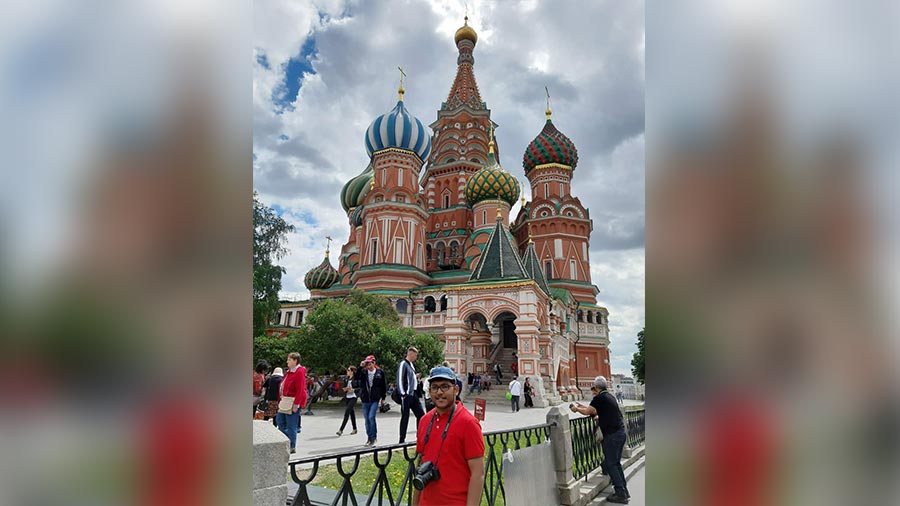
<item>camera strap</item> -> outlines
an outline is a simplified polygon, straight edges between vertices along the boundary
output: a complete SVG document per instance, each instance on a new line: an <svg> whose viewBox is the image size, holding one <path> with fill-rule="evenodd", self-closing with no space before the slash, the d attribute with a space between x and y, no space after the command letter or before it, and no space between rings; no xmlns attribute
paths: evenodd
<svg viewBox="0 0 900 506"><path fill-rule="evenodd" d="M445 428L442 433L441 440L441 444L438 451L438 455L435 459L435 466L439 459L443 444L448 432L451 421L454 414L456 406L456 402L455 401L453 407L450 412L446 423ZM427 445L430 438L430 435L437 415L436 411L433 415L424 439L424 445Z"/></svg>

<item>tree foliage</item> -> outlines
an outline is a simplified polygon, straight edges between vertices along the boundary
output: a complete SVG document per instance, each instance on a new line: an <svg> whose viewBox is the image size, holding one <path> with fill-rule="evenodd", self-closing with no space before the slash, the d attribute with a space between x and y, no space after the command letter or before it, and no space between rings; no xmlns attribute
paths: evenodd
<svg viewBox="0 0 900 506"><path fill-rule="evenodd" d="M344 300L329 299L318 302L300 328L298 335L298 347L303 365L316 375L342 374L346 367L359 364L369 354L375 355L379 366L383 368L388 382L396 382L396 370L409 345L415 345L420 351L415 367L423 373L443 360L443 343L432 334L420 334L412 329L402 327L398 315L388 300L381 296L353 290Z"/></svg>
<svg viewBox="0 0 900 506"><path fill-rule="evenodd" d="M638 338L637 345L638 351L633 354L632 363L632 372L636 381L638 381L642 384L644 384L645 378L645 366L644 343L645 328L643 329L637 334Z"/></svg>
<svg viewBox="0 0 900 506"><path fill-rule="evenodd" d="M283 337L261 335L254 337L253 348L253 359L254 365L263 359L270 364L270 371L276 367L286 367L286 360L288 353L292 352L297 350L299 345L298 333L293 333Z"/></svg>
<svg viewBox="0 0 900 506"><path fill-rule="evenodd" d="M265 328L273 318L279 308L278 294L281 288L281 278L285 272L284 268L274 263L287 253L287 234L294 231L294 227L288 223L273 210L258 200L258 196L254 191L253 201L253 335L258 336L264 333Z"/></svg>

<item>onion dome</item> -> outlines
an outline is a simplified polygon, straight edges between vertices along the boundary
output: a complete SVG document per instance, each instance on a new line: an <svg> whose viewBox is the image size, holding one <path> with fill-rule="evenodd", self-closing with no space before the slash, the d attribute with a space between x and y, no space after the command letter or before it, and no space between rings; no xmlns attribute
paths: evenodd
<svg viewBox="0 0 900 506"><path fill-rule="evenodd" d="M472 206L481 201L491 199L497 199L505 201L511 206L516 202L520 193L520 186L518 180L506 171L495 161L493 136L489 143L489 151L488 160L483 167L468 179L465 189L465 193L468 204Z"/></svg>
<svg viewBox="0 0 900 506"><path fill-rule="evenodd" d="M578 158L576 147L568 137L555 128L551 120L551 112L549 107L546 112L547 120L542 131L526 148L523 160L523 166L526 174L536 166L551 163L566 165L574 169L577 164Z"/></svg>
<svg viewBox="0 0 900 506"><path fill-rule="evenodd" d="M375 152L389 148L395 148L414 152L422 161L426 160L431 148L431 139L422 122L407 111L403 102L403 90L402 85L398 92L400 96L396 106L390 111L376 118L367 129L365 140L366 149L370 159Z"/></svg>
<svg viewBox="0 0 900 506"><path fill-rule="evenodd" d="M364 205L360 205L351 211L349 217L351 223L353 227L357 227L362 226L363 218L363 211L366 207Z"/></svg>
<svg viewBox="0 0 900 506"><path fill-rule="evenodd" d="M308 290L326 289L337 282L340 276L338 272L331 266L328 255L328 249L326 249L325 257L322 263L318 266L308 271L304 278L304 283Z"/></svg>
<svg viewBox="0 0 900 506"><path fill-rule="evenodd" d="M349 212L353 209L361 205L370 188L370 183L373 179L374 175L374 168L370 163L362 173L348 181L344 186L341 192L341 204L345 212Z"/></svg>
<svg viewBox="0 0 900 506"><path fill-rule="evenodd" d="M473 28L469 27L467 23L468 19L467 15L464 19L464 26L458 29L455 34L455 43L458 44L462 40L470 40L473 44L477 44L477 35Z"/></svg>

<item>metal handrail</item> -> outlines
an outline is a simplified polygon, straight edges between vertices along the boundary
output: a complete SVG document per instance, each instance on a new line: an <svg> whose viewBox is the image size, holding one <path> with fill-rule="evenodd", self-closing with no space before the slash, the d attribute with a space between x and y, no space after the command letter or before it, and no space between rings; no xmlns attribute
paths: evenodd
<svg viewBox="0 0 900 506"><path fill-rule="evenodd" d="M412 503L411 481L415 474L415 465L418 455L415 451L415 442L351 450L289 461L290 474L293 481L299 485L298 490L290 502L293 506L313 506L308 487L317 475L323 461L334 460L338 474L343 480L332 501L332 505L358 505L351 479L359 469L362 457L372 455L372 460L378 471L365 502L367 506L372 504L398 506ZM485 461L484 496L489 506L505 504L505 491L503 483L502 455L507 449L515 450L550 440L550 428L556 426L555 422L506 430L500 430L483 433L485 444ZM406 463L406 470L400 483L392 487L387 470L394 453L402 451L401 457ZM311 463L311 468L300 468ZM300 470L305 476L301 479Z"/></svg>

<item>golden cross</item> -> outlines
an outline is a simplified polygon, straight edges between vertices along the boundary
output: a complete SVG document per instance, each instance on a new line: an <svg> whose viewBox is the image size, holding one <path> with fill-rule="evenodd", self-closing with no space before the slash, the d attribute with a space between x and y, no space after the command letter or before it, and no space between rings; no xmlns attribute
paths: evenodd
<svg viewBox="0 0 900 506"><path fill-rule="evenodd" d="M400 73L400 86L398 90L399 98L402 102L404 92L403 83L404 79L406 76L405 72L403 71L402 67L398 66L398 69Z"/></svg>
<svg viewBox="0 0 900 506"><path fill-rule="evenodd" d="M494 152L494 142L493 123L489 121L489 154L493 154Z"/></svg>
<svg viewBox="0 0 900 506"><path fill-rule="evenodd" d="M545 90L547 102L547 108L545 112L547 119L550 119L551 115L550 98L549 90L547 86L545 86Z"/></svg>
<svg viewBox="0 0 900 506"><path fill-rule="evenodd" d="M326 236L327 241L326 252L326 257L328 257L330 247L330 243L333 239L329 236Z"/></svg>

